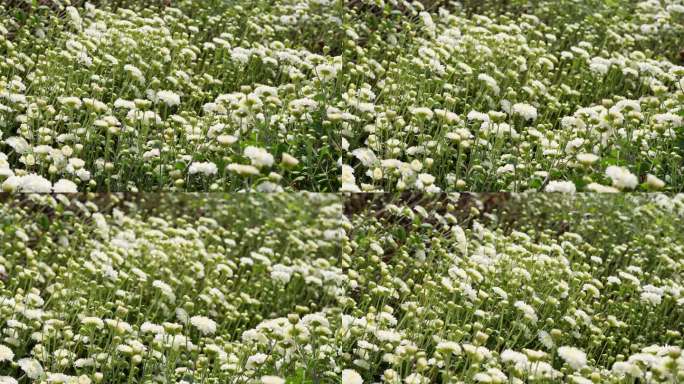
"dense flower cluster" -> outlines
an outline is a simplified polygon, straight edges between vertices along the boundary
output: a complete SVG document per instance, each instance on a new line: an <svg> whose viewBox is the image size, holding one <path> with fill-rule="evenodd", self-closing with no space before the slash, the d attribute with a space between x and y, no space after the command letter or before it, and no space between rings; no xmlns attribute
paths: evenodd
<svg viewBox="0 0 684 384"><path fill-rule="evenodd" d="M684 317L684 236L676 223L684 219L684 195L631 195L597 199L589 195L518 195L358 196L266 194L230 196L167 195L73 197L33 195L3 198L0 208L0 276L0 382L113 383L310 383L550 383L669 383L684 379L681 324Z"/></svg>
<svg viewBox="0 0 684 384"><path fill-rule="evenodd" d="M684 0L177 0L19 0L0 2L0 384L192 384L463 384L492 383L647 384L684 382L684 192L684 155Z"/></svg>
<svg viewBox="0 0 684 384"><path fill-rule="evenodd" d="M251 354L242 342L263 319L300 314L304 333L320 307L334 306L338 297L345 294L343 269L339 268L341 205L336 195L263 194L252 196L229 196L165 195L164 200L153 194L140 196L136 202L102 194L91 201L76 197L31 195L25 199L4 197L0 205L0 275L4 278L0 285L0 383L117 383L189 383L194 382L237 383L239 378L264 363L268 355Z"/></svg>
<svg viewBox="0 0 684 384"><path fill-rule="evenodd" d="M344 253L353 263L348 275L358 294L352 296L354 311L342 315L339 325L331 326L337 338L334 345L350 346L343 355L368 382L399 383L507 383L546 382L589 383L678 382L684 377L683 336L681 326L684 313L684 238L677 224L684 218L684 196L647 195L610 198L584 194L566 198L550 194L515 195L485 194L393 199L380 195L372 207L351 216ZM337 319L337 314L327 316L332 323Z"/></svg>
<svg viewBox="0 0 684 384"><path fill-rule="evenodd" d="M278 0L274 3L183 0L166 7L133 0L88 3L54 0L51 7L25 1L23 14L6 4L0 6L0 186L6 191L255 190L269 192L285 190L348 191L447 190L493 191L508 190L588 191L681 190L684 183L684 66L677 60L684 35L683 0L639 1L534 0L529 7L490 0L449 2L443 7L402 0Z"/></svg>
<svg viewBox="0 0 684 384"><path fill-rule="evenodd" d="M60 10L38 5L46 2L23 2L30 10L25 20L16 17L21 11L0 3L0 184L3 191L43 192L81 190L141 191L160 190L262 191L301 190L332 191L339 189L333 126L323 121L324 111L336 91L335 78L342 65L342 57L332 51L343 32L337 8L325 1L304 1L282 1L273 6L252 6L252 2L182 1L175 7L157 8L162 2L125 1L86 3L70 7L68 1L48 1ZM333 46L319 47L315 39L327 36ZM142 8L145 3L158 5L153 8Z"/></svg>
<svg viewBox="0 0 684 384"><path fill-rule="evenodd" d="M328 110L328 118L340 121L342 148L342 189L348 191L395 191L399 190L450 191L592 191L607 192L667 189L681 191L684 184L684 67L679 56L684 38L684 3L680 0L648 1L464 1L468 13L456 6L426 9L417 1L361 1L375 12L359 8L359 23L353 26L348 65L357 80L345 89L335 110ZM520 4L519 8L503 9L498 4Z"/></svg>

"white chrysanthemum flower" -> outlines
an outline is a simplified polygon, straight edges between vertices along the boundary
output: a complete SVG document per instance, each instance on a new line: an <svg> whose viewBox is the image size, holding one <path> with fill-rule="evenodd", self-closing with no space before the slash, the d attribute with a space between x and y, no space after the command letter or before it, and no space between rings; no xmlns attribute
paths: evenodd
<svg viewBox="0 0 684 384"><path fill-rule="evenodd" d="M60 179L53 185L53 189L54 193L77 193L78 191L78 187L73 181L66 179Z"/></svg>
<svg viewBox="0 0 684 384"><path fill-rule="evenodd" d="M355 370L349 369L345 369L342 371L341 380L342 384L363 384L363 379L361 375L357 372Z"/></svg>
<svg viewBox="0 0 684 384"><path fill-rule="evenodd" d="M338 71L338 67L334 65L326 64L328 63L324 63L317 66L316 65L315 72L320 80L321 79L324 83L331 80L334 79Z"/></svg>
<svg viewBox="0 0 684 384"><path fill-rule="evenodd" d="M202 174L206 176L216 175L218 171L216 164L212 162L192 162L189 167L188 172L190 175L197 174Z"/></svg>
<svg viewBox="0 0 684 384"><path fill-rule="evenodd" d="M513 105L512 110L513 114L519 115L524 119L529 121L533 121L537 119L537 109L533 106L528 104L522 103L517 103Z"/></svg>
<svg viewBox="0 0 684 384"><path fill-rule="evenodd" d="M458 343L451 341L442 341L437 344L436 349L438 351L442 353L447 354L451 353L455 355L460 355L462 351L461 347Z"/></svg>
<svg viewBox="0 0 684 384"><path fill-rule="evenodd" d="M284 190L281 186L275 183L268 181L263 181L257 185L255 189L257 192L264 193L272 193L283 192ZM280 175L273 173L271 173L270 177L280 177Z"/></svg>
<svg viewBox="0 0 684 384"><path fill-rule="evenodd" d="M254 369L259 366L263 364L267 360L268 356L268 355L261 353L256 353L256 354L249 356L246 362L245 367L248 369Z"/></svg>
<svg viewBox="0 0 684 384"><path fill-rule="evenodd" d="M226 146L231 145L237 142L238 140L239 139L235 136L231 135L220 135L216 136L216 141L220 144Z"/></svg>
<svg viewBox="0 0 684 384"><path fill-rule="evenodd" d="M21 176L19 184L19 191L27 193L52 193L52 183L48 180L41 176L36 174L27 174L29 175Z"/></svg>
<svg viewBox="0 0 684 384"><path fill-rule="evenodd" d="M0 344L0 362L5 361L12 361L14 357L14 353L10 348L5 345Z"/></svg>
<svg viewBox="0 0 684 384"><path fill-rule="evenodd" d="M105 324L110 327L116 332L121 334L125 333L129 333L133 331L132 326L128 323L122 320L118 319L105 319Z"/></svg>
<svg viewBox="0 0 684 384"><path fill-rule="evenodd" d="M2 186L2 192L14 192L18 190L20 185L21 180L21 176L17 176L13 174L11 174L7 179L3 181Z"/></svg>
<svg viewBox="0 0 684 384"><path fill-rule="evenodd" d="M625 167L613 166L609 166L606 170L606 175L612 180L613 186L619 189L634 189L638 184L638 178L633 174Z"/></svg>
<svg viewBox="0 0 684 384"><path fill-rule="evenodd" d="M165 330L163 326L145 321L140 327L140 332L147 333L160 334L164 334Z"/></svg>
<svg viewBox="0 0 684 384"><path fill-rule="evenodd" d="M291 277L294 272L293 268L280 264L274 265L270 275L273 280L283 283L287 283L290 281Z"/></svg>
<svg viewBox="0 0 684 384"><path fill-rule="evenodd" d="M478 80L482 81L493 91L495 95L499 95L500 91L500 88L496 80L492 77L486 74L483 73L478 75Z"/></svg>
<svg viewBox="0 0 684 384"><path fill-rule="evenodd" d="M374 152L368 148L364 147L355 149L351 152L353 156L357 158L363 165L365 167L370 167L376 164L378 160Z"/></svg>
<svg viewBox="0 0 684 384"><path fill-rule="evenodd" d="M591 183L586 186L586 190L599 193L616 193L620 192L619 190L613 187L607 186L602 185L602 184L595 183Z"/></svg>
<svg viewBox="0 0 684 384"><path fill-rule="evenodd" d="M431 36L434 36L436 32L436 26L430 14L431 13L425 12L424 11L419 13L419 16L421 19L425 28Z"/></svg>
<svg viewBox="0 0 684 384"><path fill-rule="evenodd" d="M66 7L66 12L71 22L77 29L81 30L82 28L83 21L78 11L75 7L71 6L67 6L69 7Z"/></svg>
<svg viewBox="0 0 684 384"><path fill-rule="evenodd" d="M156 92L156 96L157 98L168 106L170 107L178 105L180 105L180 96L172 91L164 90Z"/></svg>
<svg viewBox="0 0 684 384"><path fill-rule="evenodd" d="M569 154L573 153L585 143L585 140L581 138L575 138L575 139L568 141L566 145L565 152Z"/></svg>
<svg viewBox="0 0 684 384"><path fill-rule="evenodd" d="M80 98L76 97L70 97L60 97L58 98L58 102L70 108L74 109L78 109L82 106L82 102Z"/></svg>
<svg viewBox="0 0 684 384"><path fill-rule="evenodd" d="M615 362L612 367L612 372L621 377L626 376L636 377L640 377L643 375L643 371L639 367L638 365L630 362Z"/></svg>
<svg viewBox="0 0 684 384"><path fill-rule="evenodd" d="M260 173L259 169L251 165L246 165L234 163L231 163L225 168L229 171L234 172L240 175L259 175Z"/></svg>
<svg viewBox="0 0 684 384"><path fill-rule="evenodd" d="M653 306L661 304L663 293L664 295L664 289L659 287L654 286L649 284L644 286L641 293L640 298L641 301L648 304Z"/></svg>
<svg viewBox="0 0 684 384"><path fill-rule="evenodd" d="M501 353L500 357L502 362L507 363L513 363L519 365L526 365L528 362L528 356L520 352L515 351L507 349Z"/></svg>
<svg viewBox="0 0 684 384"><path fill-rule="evenodd" d="M261 383L264 384L285 384L285 379L281 378L282 377L268 375L266 376L262 376L261 379Z"/></svg>
<svg viewBox="0 0 684 384"><path fill-rule="evenodd" d="M143 153L143 159L147 160L155 158L158 158L161 154L160 150L158 148L154 148L150 150Z"/></svg>
<svg viewBox="0 0 684 384"><path fill-rule="evenodd" d="M314 110L318 107L318 103L314 100L310 98L303 98L297 99L291 101L288 106L293 112L298 113L310 112Z"/></svg>
<svg viewBox="0 0 684 384"><path fill-rule="evenodd" d="M281 156L281 164L287 167L293 167L299 164L299 160L292 156L287 153L283 153Z"/></svg>
<svg viewBox="0 0 684 384"><path fill-rule="evenodd" d="M43 375L44 371L42 366L38 360L30 358L22 358L17 361L17 363L22 370L23 370L27 377L34 380L39 378Z"/></svg>
<svg viewBox="0 0 684 384"><path fill-rule="evenodd" d="M274 161L274 157L264 149L262 148L251 146L249 146L244 149L244 155L250 159L252 165L258 168L269 167L273 165Z"/></svg>
<svg viewBox="0 0 684 384"><path fill-rule="evenodd" d="M172 287L170 285L163 281L159 280L156 280L152 283L153 287L154 287L159 289L162 293L166 297L173 302L175 301L176 297Z"/></svg>
<svg viewBox="0 0 684 384"><path fill-rule="evenodd" d="M176 317L181 323L186 324L189 322L189 316L186 310L180 307L179 307L175 309L175 313ZM174 297L175 299L175 295L174 293Z"/></svg>
<svg viewBox="0 0 684 384"><path fill-rule="evenodd" d="M122 99L121 100L120 98L115 100L114 105L115 108L130 109L128 110L136 109L136 107L135 102Z"/></svg>
<svg viewBox="0 0 684 384"><path fill-rule="evenodd" d="M587 360L586 353L579 349L574 347L568 346L562 346L557 349L558 354L571 368L575 370L579 370L587 365Z"/></svg>
<svg viewBox="0 0 684 384"><path fill-rule="evenodd" d="M31 147L29 143L23 137L13 136L5 139L5 143L12 148L15 152L19 154L23 154L27 152Z"/></svg>
<svg viewBox="0 0 684 384"><path fill-rule="evenodd" d="M207 335L213 334L216 332L217 326L216 322L208 317L202 316L194 316L190 318L190 323L198 329L202 334Z"/></svg>
<svg viewBox="0 0 684 384"><path fill-rule="evenodd" d="M514 303L514 307L521 311L527 319L528 319L535 323L539 320L538 319L536 312L533 307L528 304L524 302L519 300Z"/></svg>
<svg viewBox="0 0 684 384"><path fill-rule="evenodd" d="M555 345L553 339L549 333L541 329L538 333L538 337L540 342L548 349L552 349Z"/></svg>
<svg viewBox="0 0 684 384"><path fill-rule="evenodd" d="M664 181L654 175L650 174L647 174L646 181L647 185L655 189L662 189L666 184Z"/></svg>
<svg viewBox="0 0 684 384"><path fill-rule="evenodd" d="M404 378L404 383L407 384L426 384L430 382L430 380L426 377L418 373L412 373L410 374Z"/></svg>
<svg viewBox="0 0 684 384"><path fill-rule="evenodd" d="M487 373L481 372L477 372L473 377L474 382L489 384L489 383L493 383L493 378L489 375Z"/></svg>
<svg viewBox="0 0 684 384"><path fill-rule="evenodd" d="M18 384L18 381L15 379L9 376L0 376L0 384Z"/></svg>
<svg viewBox="0 0 684 384"><path fill-rule="evenodd" d="M572 193L576 193L576 187L574 183L570 181L550 181L545 188L545 192L551 192Z"/></svg>
<svg viewBox="0 0 684 384"><path fill-rule="evenodd" d="M590 165L596 162L600 158L596 155L591 153L580 153L576 155L577 160L582 164L586 165Z"/></svg>
<svg viewBox="0 0 684 384"><path fill-rule="evenodd" d="M427 120L431 120L434 114L432 110L430 108L424 107L415 107L410 110L413 115L421 119Z"/></svg>
<svg viewBox="0 0 684 384"><path fill-rule="evenodd" d="M104 323L102 319L95 317L83 317L85 318L81 319L81 323L87 326L93 326L99 329L101 329L104 327Z"/></svg>
<svg viewBox="0 0 684 384"><path fill-rule="evenodd" d="M144 76L141 70L134 66L130 64L126 64L125 66L124 64L124 71L128 72L130 75L138 81L141 82L144 80Z"/></svg>

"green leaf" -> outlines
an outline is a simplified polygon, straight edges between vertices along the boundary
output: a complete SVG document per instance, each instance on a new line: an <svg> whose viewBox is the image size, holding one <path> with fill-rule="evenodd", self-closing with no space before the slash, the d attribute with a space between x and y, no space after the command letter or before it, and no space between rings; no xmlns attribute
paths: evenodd
<svg viewBox="0 0 684 384"><path fill-rule="evenodd" d="M21 24L22 24L26 21L27 17L25 12L23 10L19 9L15 12L15 17L17 21Z"/></svg>
<svg viewBox="0 0 684 384"><path fill-rule="evenodd" d="M533 179L529 182L529 187L535 189L536 189L540 188L542 184L542 180L537 178Z"/></svg>
<svg viewBox="0 0 684 384"><path fill-rule="evenodd" d="M680 127L676 132L675 139L675 146L681 150L682 151L684 151L684 127Z"/></svg>
<svg viewBox="0 0 684 384"><path fill-rule="evenodd" d="M42 215L37 219L38 223L42 229L47 231L49 229L50 225L50 221L47 215Z"/></svg>
<svg viewBox="0 0 684 384"><path fill-rule="evenodd" d="M306 378L306 373L305 369L301 368L300 368L295 375L291 376L286 379L286 384L313 384L313 381Z"/></svg>
<svg viewBox="0 0 684 384"><path fill-rule="evenodd" d="M395 235L402 243L405 242L407 237L405 229L402 227L397 227L395 230Z"/></svg>

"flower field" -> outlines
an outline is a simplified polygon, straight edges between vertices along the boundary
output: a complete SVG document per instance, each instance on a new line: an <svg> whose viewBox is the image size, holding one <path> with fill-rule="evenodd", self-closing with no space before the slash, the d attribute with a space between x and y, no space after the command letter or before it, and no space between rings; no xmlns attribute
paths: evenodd
<svg viewBox="0 0 684 384"><path fill-rule="evenodd" d="M0 243L3 247L0 270L4 280L0 285L0 322L3 332L0 344L0 383L167 383L241 383L245 377L277 372L268 351L256 345L258 333L254 328L264 320L293 315L305 341L308 327L318 319L317 312L332 306L344 292L344 272L339 265L341 205L337 196L324 194L304 195L284 194L239 196L160 195L148 194L129 199L114 195L98 196L94 199L39 196L3 200L0 212Z"/></svg>
<svg viewBox="0 0 684 384"><path fill-rule="evenodd" d="M0 0L0 384L673 384L684 381L684 0Z"/></svg>
<svg viewBox="0 0 684 384"><path fill-rule="evenodd" d="M437 11L414 4L375 6L376 13L359 8L358 37L350 43L356 51L349 61L364 78L343 96L351 112L342 130L343 164L343 189L351 191L443 190L490 191L522 191L531 190L555 192L591 191L604 192L665 189L681 191L683 183L684 93L684 4L680 1L553 1L465 1L467 13L441 8Z"/></svg>
<svg viewBox="0 0 684 384"><path fill-rule="evenodd" d="M47 192L98 191L227 191L250 190L269 192L288 190L331 191L339 190L339 145L334 145L336 128L323 120L326 98L338 93L333 77L342 64L342 55L329 53L338 48L319 46L319 37L341 42L342 30L332 18L340 8L291 1L280 4L215 1L179 1L176 7L164 7L153 1L103 1L72 6L18 5L0 5L0 182L5 191ZM304 20L309 26L307 31L299 29Z"/></svg>
<svg viewBox="0 0 684 384"><path fill-rule="evenodd" d="M684 380L682 325L684 321L684 240L680 225L684 216L684 195L623 195L614 196L541 194L393 195L277 194L241 195L123 195L5 195L0 205L0 244L4 246L0 262L0 383L434 383L675 383Z"/></svg>
<svg viewBox="0 0 684 384"><path fill-rule="evenodd" d="M9 0L0 5L0 181L4 191L46 192L101 191L401 191L405 190L446 191L681 191L684 184L684 3L680 0L513 0L415 1L395 0L157 1L127 0L105 1Z"/></svg>

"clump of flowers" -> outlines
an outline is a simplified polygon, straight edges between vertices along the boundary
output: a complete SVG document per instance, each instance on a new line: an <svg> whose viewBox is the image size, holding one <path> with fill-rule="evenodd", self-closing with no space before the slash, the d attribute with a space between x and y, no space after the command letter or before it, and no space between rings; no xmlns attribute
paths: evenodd
<svg viewBox="0 0 684 384"><path fill-rule="evenodd" d="M6 195L0 202L0 244L4 244L0 265L0 319L4 331L0 343L0 378L44 382L127 382L131 376L143 382L242 382L274 384L320 380L347 384L460 382L471 383L546 382L673 383L684 374L680 320L684 314L683 235L678 224L684 217L684 195L648 194L609 195L523 194L328 195L300 194L35 195Z"/></svg>
<svg viewBox="0 0 684 384"><path fill-rule="evenodd" d="M134 379L141 382L185 382L207 380L230 383L242 378L269 384L281 384L301 366L293 363L293 372L273 369L277 356L253 344L263 339L250 329L275 316L302 316L296 323L279 323L284 333L269 333L268 338L301 342L324 336L325 317L313 314L349 290L339 259L341 248L336 234L343 219L340 198L331 194L247 194L243 195L143 194L128 201L117 195L30 195L13 197L5 194L0 203L0 242L4 244L0 264L0 324L4 330L0 343L0 382L119 383ZM287 279L273 276L286 273Z"/></svg>
<svg viewBox="0 0 684 384"><path fill-rule="evenodd" d="M338 76L348 71L336 46L344 43L344 32L337 8L318 0L303 2L286 0L272 6L258 5L249 2L206 4L198 0L163 6L166 2L145 2L126 0L115 2L55 2L51 7L39 2L0 3L0 183L3 191L24 192L115 191L282 191L309 190L333 192L339 189L337 167L339 135L335 127L324 121L324 109L335 102ZM16 20L15 14L31 14L26 26ZM322 37L330 43L322 50L313 43ZM246 25L258 26L245 35L239 32Z"/></svg>
<svg viewBox="0 0 684 384"><path fill-rule="evenodd" d="M349 44L355 51L349 58L353 83L343 88L342 99L328 116L342 136L341 181L344 191L507 191L594 192L682 190L684 162L681 143L684 131L684 67L677 56L684 31L680 0L591 2L539 1L525 7L524 2L463 1L457 6L425 6L419 2L365 2L355 9L361 18L350 26L359 37Z"/></svg>

